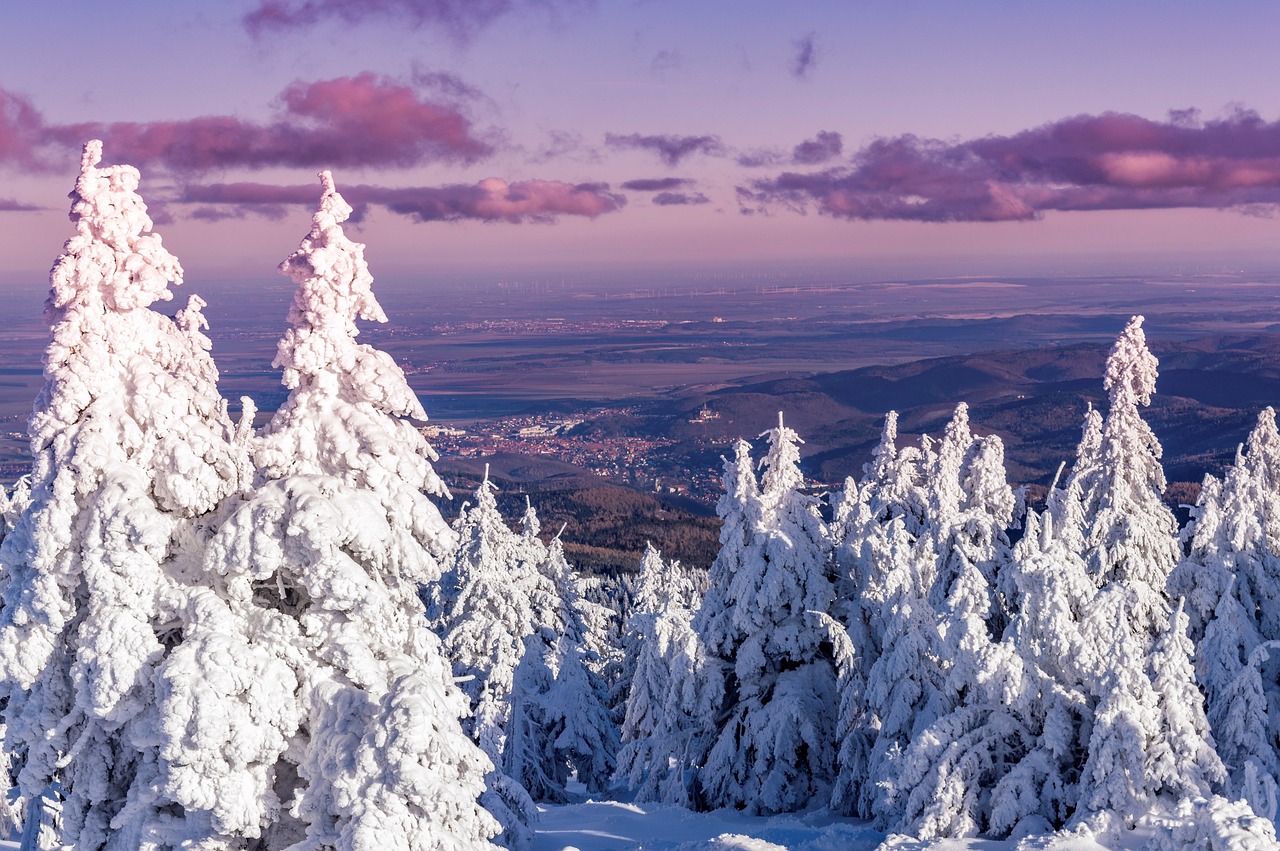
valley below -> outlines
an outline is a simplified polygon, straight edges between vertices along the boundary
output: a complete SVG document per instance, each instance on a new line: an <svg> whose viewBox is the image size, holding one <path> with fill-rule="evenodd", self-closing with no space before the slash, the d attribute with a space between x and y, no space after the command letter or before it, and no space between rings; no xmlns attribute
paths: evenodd
<svg viewBox="0 0 1280 851"><path fill-rule="evenodd" d="M1263 407L1280 399L1280 277L1225 274L1158 277L856 281L833 275L705 276L594 281L379 282L375 289L391 321L363 324L361 340L392 353L432 418L423 425L441 457L437 465L454 495L441 509L454 516L489 466L507 516L518 516L527 497L539 511L545 537L560 533L570 557L585 572L633 571L648 539L670 556L705 567L716 552L720 460L739 436L751 440L776 422L779 410L804 439L803 466L813 493L827 492L860 475L889 410L899 411L899 446L939 433L958 402L967 402L976 433L1001 435L1011 480L1035 503L1076 447L1085 410L1105 404L1101 368L1113 340L1130 315L1141 312L1162 373L1147 418L1164 446L1171 505L1193 503L1202 477L1227 465ZM285 395L272 362L292 291L285 282L192 282L181 287L166 313L181 307L189 291L203 296L223 392L236 416L241 395L253 398L264 420ZM48 335L39 310L45 291L34 285L0 294L0 309L11 318L0 333L0 476L9 484L28 470L25 421L42 382L40 359Z"/></svg>

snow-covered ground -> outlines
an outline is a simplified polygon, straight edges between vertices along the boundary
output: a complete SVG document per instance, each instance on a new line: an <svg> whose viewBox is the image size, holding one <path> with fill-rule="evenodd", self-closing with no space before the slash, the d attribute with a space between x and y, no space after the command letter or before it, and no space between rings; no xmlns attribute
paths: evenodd
<svg viewBox="0 0 1280 851"><path fill-rule="evenodd" d="M1121 843L1103 845L1089 838L1037 836L1023 841L949 840L925 843L903 836L888 836L875 830L863 821L836 817L824 812L758 818L727 809L699 814L677 806L589 800L583 803L539 807L542 817L536 828L535 851L620 851L624 849L643 849L657 851L778 851L872 851L879 848L907 851L961 851L1027 851L1046 848L1055 851L1116 851L1141 848L1150 836L1137 830Z"/></svg>

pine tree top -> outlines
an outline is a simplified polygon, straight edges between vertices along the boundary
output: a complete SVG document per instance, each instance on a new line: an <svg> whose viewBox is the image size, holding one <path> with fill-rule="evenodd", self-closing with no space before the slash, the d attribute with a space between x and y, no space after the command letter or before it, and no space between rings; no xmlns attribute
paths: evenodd
<svg viewBox="0 0 1280 851"><path fill-rule="evenodd" d="M81 162L81 170L73 190L70 217L78 232L66 244L52 271L49 307L57 312L98 303L108 311L125 311L146 307L156 300L170 300L169 283L182 283L183 270L177 259L164 248L160 236L151 232L154 226L139 192L140 172L128 164L97 168L102 158L102 141L93 139L85 144Z"/></svg>
<svg viewBox="0 0 1280 851"><path fill-rule="evenodd" d="M1104 382L1104 388L1109 392L1113 411L1118 406L1146 406L1150 404L1150 397L1155 391L1158 363L1147 347L1145 335L1142 328L1144 317L1137 315L1132 317L1114 345L1106 363Z"/></svg>

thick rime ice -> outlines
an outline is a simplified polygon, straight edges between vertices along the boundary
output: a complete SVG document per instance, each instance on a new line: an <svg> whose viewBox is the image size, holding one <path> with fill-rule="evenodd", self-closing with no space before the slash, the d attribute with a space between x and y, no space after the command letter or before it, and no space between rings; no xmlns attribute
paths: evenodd
<svg viewBox="0 0 1280 851"><path fill-rule="evenodd" d="M218 392L198 297L171 320L148 309L182 270L151 231L131 167L97 168L100 146L90 143L72 200L77 232L54 267L49 312L55 328L31 431L36 461L26 507L4 539L0 661L5 693L5 749L23 795L33 803L50 788L61 798L61 841L79 848L256 848L484 847L497 826L478 803L489 761L463 736L457 719L469 709L421 616L417 587L439 579L438 557L452 549L452 535L421 490L439 490L425 442L401 416L422 416L403 377L385 355L352 342L355 314L376 315L359 249L340 234L345 207L330 183L312 236L289 264L306 268L281 357L292 393L262 440L252 434L250 403L240 426L232 426ZM30 806L33 822L47 809Z"/></svg>
<svg viewBox="0 0 1280 851"><path fill-rule="evenodd" d="M62 840L82 848L141 846L170 837L164 808L172 799L158 780L164 758L155 745L162 719L155 670L181 633L188 563L197 553L205 516L238 486L242 464L217 381L198 296L173 319L149 309L154 301L171 299L169 284L181 281L180 263L163 246L137 193L139 173L129 165L100 168L101 142L88 143L70 210L76 231L54 265L46 310L53 334L45 358L46 385L37 400L30 427L34 465L28 488L16 501L24 504L0 548L4 572L0 621L0 681L6 702L4 743L23 798L34 802L55 782L62 789Z"/></svg>
<svg viewBox="0 0 1280 851"><path fill-rule="evenodd" d="M1170 577L1170 593L1185 597L1192 639L1197 641L1196 664L1208 701L1208 716L1219 754L1229 769L1228 792L1247 798L1258 813L1274 818L1276 810L1277 732L1280 722L1280 649L1269 643L1280 640L1280 494L1280 438L1273 409L1266 409L1222 481L1207 476L1185 536L1190 552Z"/></svg>
<svg viewBox="0 0 1280 851"><path fill-rule="evenodd" d="M229 503L203 559L220 597L194 618L193 666L168 665L160 671L161 681L177 696L190 689L211 726L190 730L191 718L180 716L160 734L181 770L201 759L205 777L225 777L225 792L213 801L178 799L187 808L204 803L216 834L254 835L261 825L269 846L373 848L377 845L430 848L485 847L498 826L478 803L491 762L463 733L458 722L470 709L422 616L418 588L440 577L439 560L453 548L453 535L424 493L443 490L429 463L435 456L406 417L422 418L422 410L402 374L385 353L354 343L356 316L384 319L372 295L362 247L346 238L340 225L350 211L325 173L321 203L308 238L280 268L299 285L277 359L291 393L253 448L258 472L254 486ZM236 636L224 652L259 661L261 677L210 689L213 642L226 642L225 633ZM208 783L182 787L193 795L208 795ZM225 735L222 748L202 737ZM259 742L256 752L243 752L245 742Z"/></svg>
<svg viewBox="0 0 1280 851"><path fill-rule="evenodd" d="M866 779L881 790L875 816L883 823L924 837L972 835L986 831L988 798L984 792L1008 772L1011 755L1025 746L1030 734L1014 707L1021 670L1008 648L995 645L1008 619L994 588L1012 555L1006 531L1014 522L1016 499L1005 481L1002 444L997 436L975 437L970 430L967 407L961 403L938 444L924 484L928 508L918 540L905 567L919 579L901 585L901 596L890 599L881 617L893 626L885 634L879 657L867 676L867 710L881 722ZM841 772L854 771L857 757L850 751ZM842 725L848 738L856 720L847 718Z"/></svg>
<svg viewBox="0 0 1280 851"><path fill-rule="evenodd" d="M322 173L323 194L309 234L278 269L298 285L288 318L291 326L280 342L275 362L291 394L273 418L254 456L265 477L277 479L296 474L330 475L377 496L396 526L412 533L432 558L414 567L430 577L448 552L452 537L424 493L445 494L445 487L430 465L437 457L411 421L427 418L401 370L385 352L355 342L357 318L387 321L371 290L372 279L363 256L364 246L347 238L341 226L352 210L336 191L330 174Z"/></svg>

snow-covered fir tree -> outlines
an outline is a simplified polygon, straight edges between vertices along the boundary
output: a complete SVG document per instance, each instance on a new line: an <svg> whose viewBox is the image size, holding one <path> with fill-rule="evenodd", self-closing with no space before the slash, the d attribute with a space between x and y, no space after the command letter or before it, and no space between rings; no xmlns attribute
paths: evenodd
<svg viewBox="0 0 1280 851"><path fill-rule="evenodd" d="M1170 620L1168 629L1158 640L1150 655L1150 670L1160 715L1161 734L1148 755L1147 771L1155 788L1178 798L1207 798L1224 785L1227 771L1215 749L1205 712L1203 696L1197 687L1192 662L1194 648L1187 634L1188 620L1180 600Z"/></svg>
<svg viewBox="0 0 1280 851"><path fill-rule="evenodd" d="M524 652L526 638L536 630L535 603L540 615L555 604L545 600L555 595L536 568L545 550L535 534L517 535L509 529L498 510L487 464L484 476L474 495L474 503L464 505L454 525L459 540L451 563L439 586L449 590L437 596L444 608L436 622L459 685L469 698L470 713L462 722L464 731L482 748L495 767L487 779L488 789L481 800L503 825L502 843L511 848L526 848L533 839L529 826L536 817L536 808L526 792L502 772L501 767L510 720L515 673ZM529 525L538 522L531 510L525 517Z"/></svg>
<svg viewBox="0 0 1280 851"><path fill-rule="evenodd" d="M241 483L235 432L218 391L198 296L172 319L150 309L154 302L171 298L170 283L181 283L182 268L155 233L138 190L140 173L129 165L100 168L101 142L86 144L70 212L76 231L54 265L46 314L53 332L44 360L46 381L29 424L34 465L29 484L16 493L0 555L3 571L0 623L0 689L4 702L4 750L24 800L61 801L60 842L80 848L135 848L178 841L187 835L166 811L178 793L167 775L173 760L156 739L172 720L156 673L183 637L189 561L197 557L209 513ZM208 818L209 810L195 805L190 818ZM31 806L31 818L39 819L42 806Z"/></svg>
<svg viewBox="0 0 1280 851"><path fill-rule="evenodd" d="M733 612L729 590L750 556L748 550L758 532L762 511L760 503L759 484L754 472L750 443L739 438L734 445L733 459L723 459L723 485L725 490L717 504L717 514L721 521L717 554L709 570L709 587L695 618L694 627L710 651L718 658L726 660L732 659L735 631L732 622ZM723 672L713 672L710 676L721 677Z"/></svg>
<svg viewBox="0 0 1280 851"><path fill-rule="evenodd" d="M455 524L459 540L452 565L446 573L455 589L440 627L446 651L462 689L470 699L473 717L464 720L463 727L494 762L499 760L504 746L514 672L523 654L524 639L536 629L531 601L537 597L540 576L535 566L520 557L522 539L510 530L499 513L487 470L474 496L474 503L463 507Z"/></svg>
<svg viewBox="0 0 1280 851"><path fill-rule="evenodd" d="M609 704L609 686L594 668L587 645L589 626L577 574L566 558L562 541L558 534L547 548L547 556L541 567L542 572L551 582L559 602L559 626L553 646L556 680L547 704L547 719L555 733L555 751L590 792L600 792L608 789L615 770L620 738L617 719Z"/></svg>
<svg viewBox="0 0 1280 851"><path fill-rule="evenodd" d="M743 491L725 517L731 551L728 570L714 568L706 601L724 605L723 618L711 613L707 620L720 628L704 633L709 651L723 660L727 705L718 718L716 734L698 777L709 805L744 808L754 812L790 812L829 795L834 773L837 677L829 616L833 593L825 532L814 498L802 493L798 434L784 425L780 414L778 426L768 432L769 447L758 494L752 494L741 469L741 449L733 471L741 481L728 484Z"/></svg>
<svg viewBox="0 0 1280 851"><path fill-rule="evenodd" d="M919 456L915 448L897 449L897 413L888 412L879 443L858 484L849 479L833 508L831 539L836 572L834 613L843 625L855 650L852 661L841 674L839 689L837 776L833 792L833 805L843 812L870 818L876 805L877 790L870 780L873 749L881 731L880 717L868 701L868 684L881 653L888 626L891 599L897 599L910 571L907 564L924 519L925 495L919 481Z"/></svg>
<svg viewBox="0 0 1280 851"><path fill-rule="evenodd" d="M643 557L634 610L628 621L627 653L636 658L621 731L624 744L618 759L617 776L636 792L636 800L692 805L686 774L701 744L697 739L705 720L719 709L722 683L704 676L705 653L691 623L698 596L693 583L678 561L666 561L650 543Z"/></svg>
<svg viewBox="0 0 1280 851"><path fill-rule="evenodd" d="M1097 591L1081 555L1067 547L1053 529L1054 513L1050 509L1041 514L1029 513L1003 582L1012 619L995 654L987 681L1006 688L1003 710L1019 722L1026 734L1023 752L1011 754L1008 769L993 785L986 830L997 835L1047 831L1063 825L1075 808L1080 768L1087 752L1091 705L1085 682L1093 670L1097 650L1087 644L1081 627Z"/></svg>
<svg viewBox="0 0 1280 851"><path fill-rule="evenodd" d="M254 445L257 480L228 504L201 566L210 584L187 598L185 638L158 673L160 705L168 723L160 730L161 750L171 764L164 779L200 847L241 848L245 837L260 837L256 846L486 848L499 826L478 802L492 764L459 727L470 706L423 615L418 588L439 581L442 561L456 540L427 495L445 492L431 465L434 454L411 421L426 418L403 373L385 353L355 342L357 317L385 322L360 245L346 238L341 225L351 212L325 171L319 208L300 247L279 268L298 285L276 361L290 394Z"/></svg>
<svg viewBox="0 0 1280 851"><path fill-rule="evenodd" d="M1269 645L1280 638L1280 534L1280 438L1273 409L1266 408L1222 480L1207 475L1184 537L1189 540L1188 554L1169 578L1170 593L1185 597L1192 639L1197 641L1196 665L1208 702L1208 715L1219 753L1230 770L1228 792L1247 798L1257 813L1276 818L1277 730L1280 702L1280 667L1273 659L1280 645Z"/></svg>
<svg viewBox="0 0 1280 851"><path fill-rule="evenodd" d="M901 756L880 763L873 776L883 792L878 814L882 821L923 837L973 835L987 830L989 797L984 793L1009 771L1010 764L1028 748L1031 733L1009 705L1016 703L1024 674L1012 649L997 643L1006 620L1002 604L993 592L1000 572L1011 556L1007 530L1014 521L1015 497L1005 480L1002 443L997 436L975 438L969 428L967 406L959 405L937 448L927 484L930 510L915 556L933 578L902 598L915 620L934 614L936 627L918 627L913 635L892 631L882 659L897 659L904 641L911 654L897 666L880 665L869 689L869 696L889 695L909 683L920 690L919 705L911 731L893 724L878 746L901 749ZM890 719L898 714L897 704L878 702L877 714ZM927 599L919 596L927 584ZM921 667L932 666L923 677ZM887 689L881 677L894 685Z"/></svg>
<svg viewBox="0 0 1280 851"><path fill-rule="evenodd" d="M1209 792L1216 776L1203 746L1191 742L1206 731L1194 719L1204 708L1171 705L1195 698L1182 681L1187 662L1176 657L1190 648L1171 631L1167 581L1180 556L1173 515L1160 499L1165 486L1160 445L1139 414L1154 391L1158 365L1146 346L1141 317L1131 319L1107 360L1104 384L1111 402L1105 419L1090 408L1073 470L1064 488L1050 495L1040 547L1021 547L1009 581L1004 583L1015 609L1011 636L1036 688L1028 721L1040 740L993 795L997 829L1013 828L1015 820L1039 814L1055 825L1064 809L1074 808L1074 821L1101 829L1128 827L1162 801L1167 804L1191 788ZM1052 806L1035 806L1035 787L1051 789ZM1060 801L1063 787L1071 797Z"/></svg>
<svg viewBox="0 0 1280 851"><path fill-rule="evenodd" d="M1167 732L1162 728L1148 667L1157 641L1167 632L1170 608L1166 592L1167 582L1180 557L1176 520L1161 499L1166 483L1160 460L1162 448L1139 412L1155 391L1158 364L1146 345L1141 316L1131 319L1108 356L1103 384L1109 395L1109 408L1102 425L1094 466L1079 458L1073 476L1088 480L1081 490L1083 558L1099 592L1084 620L1083 633L1087 645L1101 650L1089 687L1097 702L1087 761L1082 769L1079 820L1097 815L1106 823L1129 824L1145 812L1150 798L1169 780L1155 777L1148 769Z"/></svg>
<svg viewBox="0 0 1280 851"><path fill-rule="evenodd" d="M525 640L525 649L514 677L508 740L502 756L502 768L509 777L524 786L535 800L558 803L568 800L568 781L575 776L594 792L606 789L615 769L619 738L616 721L607 704L608 686L588 667L581 641L582 620L574 610L574 596L561 597L553 622L540 625ZM548 557L542 568L545 577L561 579L554 584L571 583L574 578L557 537L547 550Z"/></svg>

